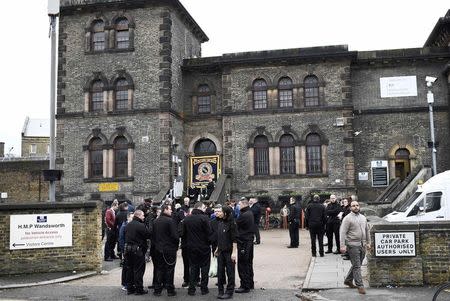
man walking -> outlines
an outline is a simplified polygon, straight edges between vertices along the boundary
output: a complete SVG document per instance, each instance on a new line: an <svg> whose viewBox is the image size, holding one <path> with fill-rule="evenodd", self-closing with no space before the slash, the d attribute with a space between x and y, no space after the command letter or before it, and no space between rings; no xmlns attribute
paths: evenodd
<svg viewBox="0 0 450 301"><path fill-rule="evenodd" d="M239 203L240 213L239 217L236 221L238 235L236 239L237 240L238 256L238 272L240 279L240 287L235 290L236 293L248 293L254 286L253 260L254 246L253 240L254 236L254 218L249 206L249 202L245 199L241 199Z"/></svg>
<svg viewBox="0 0 450 301"><path fill-rule="evenodd" d="M201 294L205 295L209 293L208 286L208 274L210 266L211 250L212 229L211 228L209 217L204 214L206 207L202 202L197 202L194 206L192 213L183 220L181 234L182 232L182 238L185 242L188 254L190 274L189 275L189 283L188 294L192 296L195 294L198 279L202 279L200 281Z"/></svg>
<svg viewBox="0 0 450 301"><path fill-rule="evenodd" d="M311 246L312 256L315 257L317 256L316 249L316 239L319 243L319 253L322 258L324 255L323 239L324 229L326 223L325 206L320 202L320 198L318 195L314 195L313 200L308 206L305 213L306 221L306 227L309 229L311 241Z"/></svg>
<svg viewBox="0 0 450 301"><path fill-rule="evenodd" d="M296 201L294 197L291 197L290 200L289 214L287 218L288 220L289 226L290 244L287 248L298 248L299 244L299 232L300 214L299 209L296 205Z"/></svg>
<svg viewBox="0 0 450 301"><path fill-rule="evenodd" d="M336 250L333 254L340 254L339 250L340 242L340 237L339 233L340 221L338 216L342 209L340 205L336 200L336 195L330 195L330 202L326 208L327 222L326 227L326 231L328 242L328 250L324 253L333 253L333 234L336 242Z"/></svg>
<svg viewBox="0 0 450 301"><path fill-rule="evenodd" d="M174 276L176 260L176 255L179 242L179 236L176 224L172 217L172 206L168 204L164 204L161 208L161 215L154 221L153 230L153 240L155 246L154 263L156 266L156 281L154 289L154 296L161 296L163 285L167 290L168 296L175 296L176 294L174 284Z"/></svg>
<svg viewBox="0 0 450 301"><path fill-rule="evenodd" d="M147 239L149 239L151 235L151 231L144 224L144 212L140 210L135 210L133 219L125 228L125 261L127 273L126 275L127 285L127 294L134 294L139 295L146 294L149 292L143 289L143 276L145 272L146 263L145 260L145 254L147 250Z"/></svg>
<svg viewBox="0 0 450 301"><path fill-rule="evenodd" d="M365 256L365 248L370 249L370 239L368 223L364 215L360 214L360 209L358 201L351 201L351 213L346 216L343 220L340 230L341 243L340 248L341 253L348 252L352 265L345 279L344 284L352 288L357 288L360 294L365 294L366 292L363 283L361 272L361 265ZM355 285L352 283L354 279Z"/></svg>

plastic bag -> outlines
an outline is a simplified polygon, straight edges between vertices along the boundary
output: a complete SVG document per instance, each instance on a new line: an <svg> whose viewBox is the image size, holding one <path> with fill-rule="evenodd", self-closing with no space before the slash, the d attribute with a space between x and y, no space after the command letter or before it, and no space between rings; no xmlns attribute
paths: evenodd
<svg viewBox="0 0 450 301"><path fill-rule="evenodd" d="M217 268L218 270L217 261L217 257L213 256L212 255L210 266L209 273L209 277L217 277Z"/></svg>

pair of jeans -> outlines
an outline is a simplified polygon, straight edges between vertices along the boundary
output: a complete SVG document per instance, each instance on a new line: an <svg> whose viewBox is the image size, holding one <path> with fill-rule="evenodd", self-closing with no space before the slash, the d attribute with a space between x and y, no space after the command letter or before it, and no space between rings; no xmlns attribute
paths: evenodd
<svg viewBox="0 0 450 301"><path fill-rule="evenodd" d="M290 246L293 247L298 247L299 245L299 223L295 221L289 223L289 228L290 242Z"/></svg>
<svg viewBox="0 0 450 301"><path fill-rule="evenodd" d="M312 255L316 257L316 240L318 240L319 244L319 254L324 256L324 252L323 239L324 230L322 225L310 225L309 229L311 241L311 247Z"/></svg>
<svg viewBox="0 0 450 301"><path fill-rule="evenodd" d="M217 257L218 263L218 286L219 292L224 293L224 284L227 283L226 289L226 293L232 295L234 291L235 285L235 263L231 259L232 250L228 251L219 251L218 258Z"/></svg>
<svg viewBox="0 0 450 301"><path fill-rule="evenodd" d="M126 275L126 279L127 287L128 291L135 291L139 292L143 291L143 278L145 271L146 265L145 258L145 254L142 249L138 251L135 247L133 250L127 250L125 254Z"/></svg>
<svg viewBox="0 0 450 301"><path fill-rule="evenodd" d="M164 286L168 292L175 292L174 281L174 276L176 261L176 251L166 251L160 252L162 251L155 250L155 256L154 263L156 267L156 281L154 289L155 293L160 293Z"/></svg>
<svg viewBox="0 0 450 301"><path fill-rule="evenodd" d="M254 245L253 241L241 241L237 243L238 259L238 272L240 279L241 287L246 289L250 289L254 288L254 278L253 265Z"/></svg>
<svg viewBox="0 0 450 301"><path fill-rule="evenodd" d="M189 287L188 292L195 292L198 280L200 279L200 287L202 292L208 291L208 287L210 262L211 257L209 252L202 254L197 252L189 251Z"/></svg>
<svg viewBox="0 0 450 301"><path fill-rule="evenodd" d="M347 245L347 249L350 259L352 265L345 279L346 282L350 282L354 280L357 287L363 287L363 282L361 272L361 266L365 256L365 250L363 245L362 244L358 246L353 246Z"/></svg>

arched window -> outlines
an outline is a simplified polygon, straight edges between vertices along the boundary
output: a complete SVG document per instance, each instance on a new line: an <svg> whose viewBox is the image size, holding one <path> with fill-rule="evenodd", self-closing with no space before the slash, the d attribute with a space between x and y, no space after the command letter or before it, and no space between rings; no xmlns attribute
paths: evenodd
<svg viewBox="0 0 450 301"><path fill-rule="evenodd" d="M261 79L258 79L253 82L253 108L256 109L266 109L267 107L267 84L265 80Z"/></svg>
<svg viewBox="0 0 450 301"><path fill-rule="evenodd" d="M118 49L125 49L129 48L130 44L129 24L128 20L124 17L117 19L115 23L115 47Z"/></svg>
<svg viewBox="0 0 450 301"><path fill-rule="evenodd" d="M89 151L89 177L92 178L102 178L103 176L103 157L102 140L99 138L95 138L90 141L88 149Z"/></svg>
<svg viewBox="0 0 450 301"><path fill-rule="evenodd" d="M288 107L292 107L293 105L293 89L292 80L288 77L284 77L279 80L278 87L278 91L279 107L281 108Z"/></svg>
<svg viewBox="0 0 450 301"><path fill-rule="evenodd" d="M305 107L316 106L320 105L319 104L319 82L317 77L313 75L309 75L311 76L307 76L304 80L304 95Z"/></svg>
<svg viewBox="0 0 450 301"><path fill-rule="evenodd" d="M198 113L210 113L211 111L211 98L209 86L205 84L201 84L203 85L199 85L198 90L197 102L198 104Z"/></svg>
<svg viewBox="0 0 450 301"><path fill-rule="evenodd" d="M94 112L103 110L103 84L101 80L97 80L92 83L91 87L90 96L90 110L88 111Z"/></svg>
<svg viewBox="0 0 450 301"><path fill-rule="evenodd" d="M194 150L195 155L198 156L215 155L216 153L216 146L213 141L212 141L209 139L199 139L195 145Z"/></svg>
<svg viewBox="0 0 450 301"><path fill-rule="evenodd" d="M128 140L123 136L118 136L114 141L113 150L114 148L114 177L127 177L128 175Z"/></svg>
<svg viewBox="0 0 450 301"><path fill-rule="evenodd" d="M283 174L295 174L295 152L294 139L292 135L286 134L281 136L280 141L279 147L280 151L280 173Z"/></svg>
<svg viewBox="0 0 450 301"><path fill-rule="evenodd" d="M125 78L121 78L117 80L115 87L115 110L127 110L128 108L128 101L129 103L128 94L128 83L126 79Z"/></svg>
<svg viewBox="0 0 450 301"><path fill-rule="evenodd" d="M255 172L254 170L255 175L269 175L269 145L267 137L262 135L258 135L260 136L255 137L254 144L254 162Z"/></svg>
<svg viewBox="0 0 450 301"><path fill-rule="evenodd" d="M95 20L92 25L91 40L91 49L94 51L103 51L105 48L105 39L104 22L101 20Z"/></svg>
<svg viewBox="0 0 450 301"><path fill-rule="evenodd" d="M322 173L322 163L321 144L321 140L319 134L311 133L306 138L306 159L307 173L309 174Z"/></svg>

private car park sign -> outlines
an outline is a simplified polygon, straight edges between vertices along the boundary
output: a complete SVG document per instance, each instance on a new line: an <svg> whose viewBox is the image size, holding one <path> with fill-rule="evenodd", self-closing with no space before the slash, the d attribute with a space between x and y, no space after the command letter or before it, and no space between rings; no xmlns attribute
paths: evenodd
<svg viewBox="0 0 450 301"><path fill-rule="evenodd" d="M35 214L13 215L10 216L10 250L25 249L46 248L65 247L72 246L72 213L56 214L43 214Z"/></svg>
<svg viewBox="0 0 450 301"><path fill-rule="evenodd" d="M375 257L412 257L416 256L416 251L415 232L385 232L383 233L375 233Z"/></svg>

